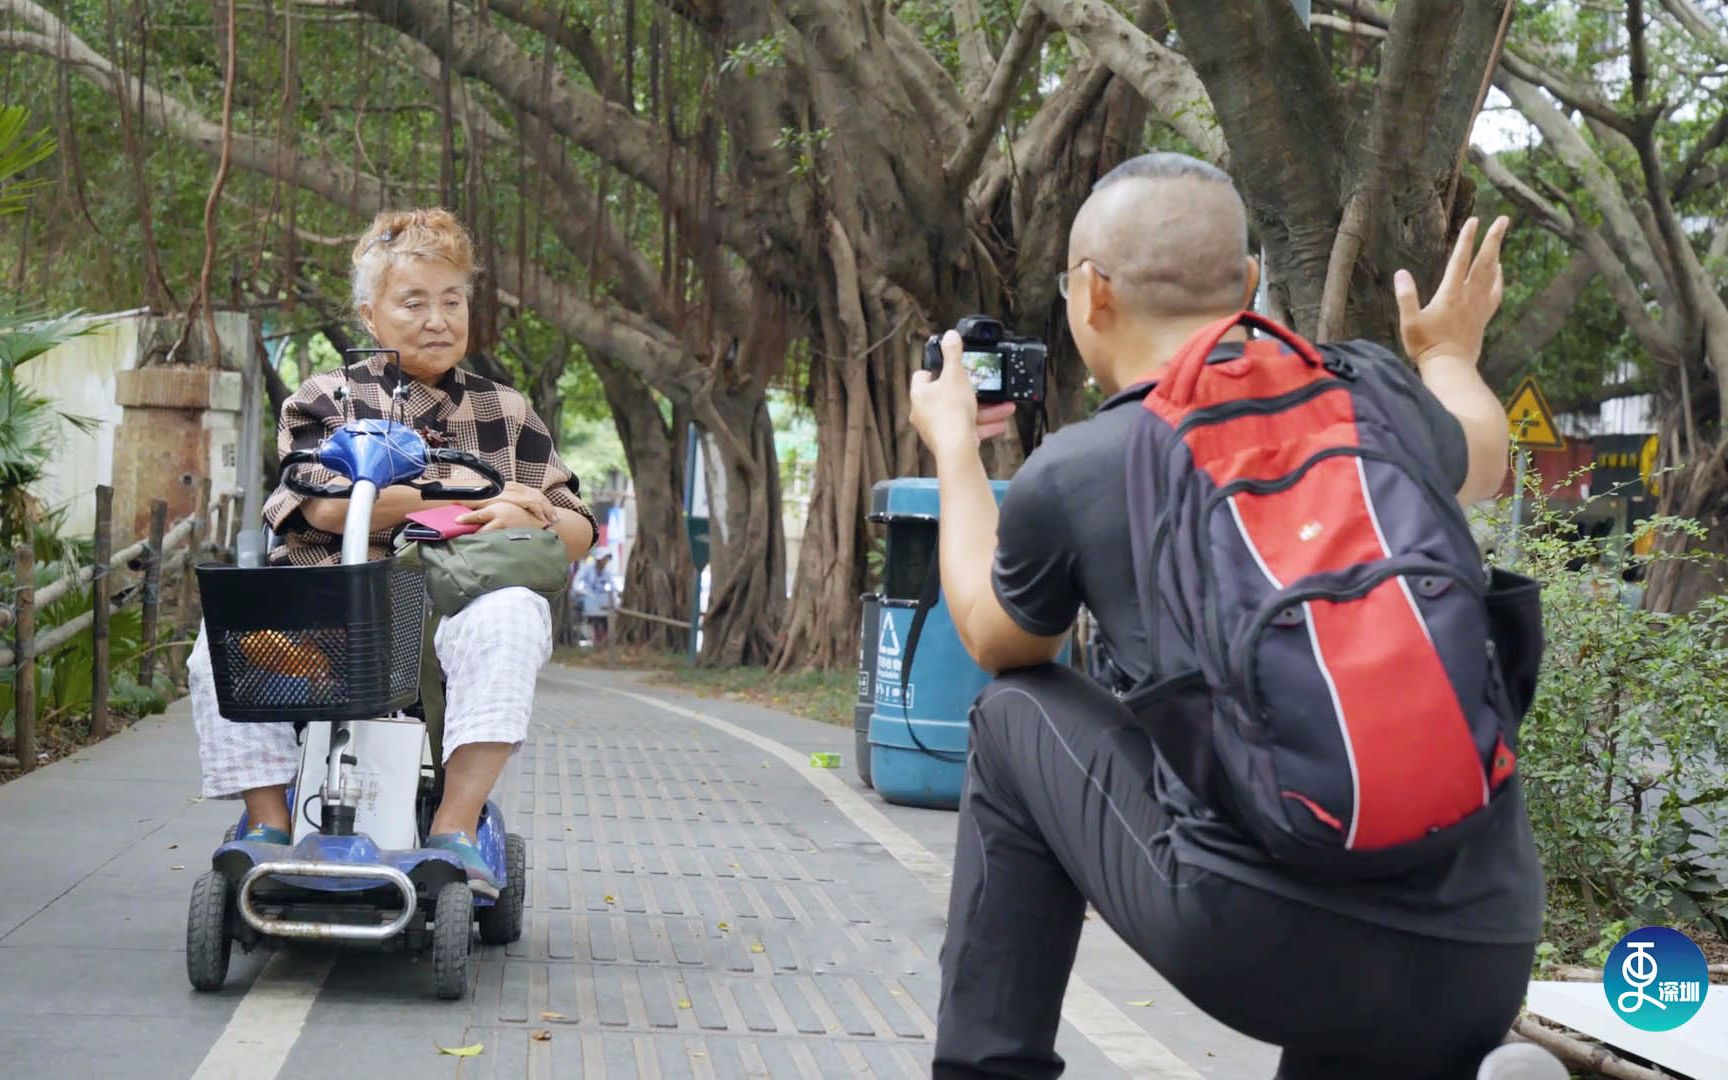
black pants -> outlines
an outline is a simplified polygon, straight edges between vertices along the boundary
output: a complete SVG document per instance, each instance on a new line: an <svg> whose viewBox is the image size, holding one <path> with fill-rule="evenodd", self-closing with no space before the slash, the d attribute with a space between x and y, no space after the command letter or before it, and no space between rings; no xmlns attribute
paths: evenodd
<svg viewBox="0 0 1728 1080"><path fill-rule="evenodd" d="M1282 1048L1281 1080L1318 1078L1473 1080L1480 1058L1502 1041L1524 994L1534 947L1453 942L1377 927L1177 862L1171 851L1168 815L1150 792L1152 747L1115 698L1067 667L1046 666L1011 673L988 686L973 711L967 786L962 802L947 937L941 953L942 985L934 1076L1054 1078L1064 1067L1053 1046L1088 900L1128 944L1197 1006L1234 1029Z"/></svg>

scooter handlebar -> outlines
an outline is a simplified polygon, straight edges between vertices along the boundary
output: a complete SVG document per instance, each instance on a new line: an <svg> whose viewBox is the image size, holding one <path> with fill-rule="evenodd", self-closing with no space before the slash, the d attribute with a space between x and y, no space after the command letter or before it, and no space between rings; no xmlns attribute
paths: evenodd
<svg viewBox="0 0 1728 1080"><path fill-rule="evenodd" d="M283 485L297 494L312 498L347 498L351 493L350 484L315 484L299 479L298 472L299 467L322 464L318 450L293 450L280 460L280 474Z"/></svg>
<svg viewBox="0 0 1728 1080"><path fill-rule="evenodd" d="M482 500L493 498L502 493L505 483L497 470L476 456L467 452L444 448L428 448L425 453L428 464L436 462L461 466L479 474L484 482L476 485L459 486L437 481L409 484L419 490L423 499L441 499L455 501ZM319 466L323 462L317 449L293 450L283 457L280 464L282 483L291 491L310 498L348 498L352 493L352 486L347 482L318 484L301 479L298 471L305 466Z"/></svg>
<svg viewBox="0 0 1728 1080"><path fill-rule="evenodd" d="M486 500L500 495L504 489L504 480L497 470L471 453L447 448L428 448L427 461L461 466L479 474L486 482L481 486L452 486L442 481L435 481L411 484L421 492L423 499L439 499L457 501Z"/></svg>

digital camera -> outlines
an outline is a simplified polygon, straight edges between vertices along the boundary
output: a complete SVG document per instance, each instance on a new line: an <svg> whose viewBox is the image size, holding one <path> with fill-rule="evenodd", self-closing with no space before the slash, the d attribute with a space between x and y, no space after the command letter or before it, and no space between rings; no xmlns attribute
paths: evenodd
<svg viewBox="0 0 1728 1080"><path fill-rule="evenodd" d="M1038 340L1010 334L999 320L983 315L971 315L960 319L955 328L962 341L962 357L978 401L983 404L1006 402L1043 402L1045 390L1046 346ZM937 377L942 372L943 360L939 334L927 338L922 367Z"/></svg>

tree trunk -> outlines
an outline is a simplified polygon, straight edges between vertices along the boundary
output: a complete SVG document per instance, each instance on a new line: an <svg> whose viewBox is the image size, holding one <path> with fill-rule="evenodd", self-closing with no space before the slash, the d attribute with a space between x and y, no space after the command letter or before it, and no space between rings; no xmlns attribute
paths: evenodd
<svg viewBox="0 0 1728 1080"><path fill-rule="evenodd" d="M785 553L777 459L765 396L759 392L714 397L696 407L696 420L716 458L715 466L723 492L710 525L711 570L700 663L711 668L766 664L773 657L786 601Z"/></svg>
<svg viewBox="0 0 1728 1080"><path fill-rule="evenodd" d="M607 398L635 487L637 527L625 573L624 598L630 608L666 618L684 620L690 615L694 571L681 513L684 457L681 426L669 430L655 396L641 380L622 364L595 352L589 355ZM615 630L618 642L676 651L687 647L687 630L648 620L624 617L617 622Z"/></svg>
<svg viewBox="0 0 1728 1080"><path fill-rule="evenodd" d="M1723 512L1728 506L1728 478L1722 474L1723 464L1720 449L1709 460L1693 462L1679 479L1670 479L1669 486L1679 489L1673 512L1697 522L1706 532L1702 538L1667 530L1658 541L1658 549L1669 558L1657 559L1651 566L1644 605L1648 610L1679 613L1688 612L1706 597L1723 592L1728 583L1728 521ZM1701 558L1685 557L1693 553L1702 554Z"/></svg>

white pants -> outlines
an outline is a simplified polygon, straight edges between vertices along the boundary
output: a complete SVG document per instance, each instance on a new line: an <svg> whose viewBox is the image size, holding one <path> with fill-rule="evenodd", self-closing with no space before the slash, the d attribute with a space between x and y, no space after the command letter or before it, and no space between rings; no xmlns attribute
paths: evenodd
<svg viewBox="0 0 1728 1080"><path fill-rule="evenodd" d="M551 655L552 635L549 605L544 598L524 588L507 588L479 596L458 614L439 623L433 644L446 679L446 712L442 742L445 762L456 748L469 743L521 743L527 731L538 672ZM230 722L220 716L206 635L201 628L187 667L202 769L202 796L209 798L236 798L245 790L294 783L301 757L292 723Z"/></svg>

